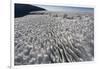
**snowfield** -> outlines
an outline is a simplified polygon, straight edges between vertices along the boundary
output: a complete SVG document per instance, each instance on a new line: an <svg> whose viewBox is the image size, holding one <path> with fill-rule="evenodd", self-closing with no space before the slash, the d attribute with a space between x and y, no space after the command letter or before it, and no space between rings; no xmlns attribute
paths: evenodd
<svg viewBox="0 0 100 69"><path fill-rule="evenodd" d="M74 11L69 13L59 12L54 12L43 11L39 12L32 12L29 14L23 17L15 18L14 27L14 64L17 65L22 65L39 64L44 64L55 63L72 62L73 62L92 61L94 57L94 17L93 13L74 13Z"/></svg>

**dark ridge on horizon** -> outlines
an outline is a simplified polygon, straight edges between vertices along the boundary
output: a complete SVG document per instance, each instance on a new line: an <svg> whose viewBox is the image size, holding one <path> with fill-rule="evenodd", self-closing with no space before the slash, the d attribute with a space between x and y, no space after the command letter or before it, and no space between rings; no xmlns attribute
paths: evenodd
<svg viewBox="0 0 100 69"><path fill-rule="evenodd" d="M33 5L23 4L15 3L14 8L15 6L14 11L15 9L14 14L14 16L15 18L24 16L28 14L33 11L46 11L46 9L38 7Z"/></svg>

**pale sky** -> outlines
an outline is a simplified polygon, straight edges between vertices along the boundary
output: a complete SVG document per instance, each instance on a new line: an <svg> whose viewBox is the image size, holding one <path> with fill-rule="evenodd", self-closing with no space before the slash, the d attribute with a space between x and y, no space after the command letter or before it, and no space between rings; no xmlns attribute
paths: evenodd
<svg viewBox="0 0 100 69"><path fill-rule="evenodd" d="M34 5L43 8L49 11L63 11L66 12L67 11L67 12L73 12L74 11L74 12L94 12L94 9L90 9L90 8L83 8L81 7L81 8L72 8L72 7L68 7L67 4L66 4L66 6L64 5L63 6L57 6L58 4L56 6L52 6L52 5L40 5L36 3L40 3L43 4L43 2L47 2L47 0L14 0L14 3L32 4L31 5ZM67 0L67 2L66 3L71 2L72 0L69 1L69 0ZM60 0L62 4L62 2L65 2L63 0ZM84 4L84 2L87 0L84 0L84 2L82 2ZM53 0L53 2L55 3L54 1L56 0ZM76 0L76 3L78 0ZM72 2L72 4L75 4ZM51 1L49 0L51 2L52 0ZM44 3L47 4L47 3ZM92 0L91 1L92 2ZM39 2L39 1L41 1ZM80 2L81 3L81 2ZM59 3L60 4L60 3Z"/></svg>

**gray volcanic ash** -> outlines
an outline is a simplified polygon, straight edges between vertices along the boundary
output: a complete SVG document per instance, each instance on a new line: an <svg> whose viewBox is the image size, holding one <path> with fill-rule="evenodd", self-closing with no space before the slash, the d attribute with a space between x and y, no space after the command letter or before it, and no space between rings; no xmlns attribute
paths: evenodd
<svg viewBox="0 0 100 69"><path fill-rule="evenodd" d="M72 62L90 61L93 60L94 56L94 17L92 13L91 14L87 13L88 14L80 13L71 13L49 12L43 12L40 14L41 12L33 12L33 15L32 13L23 17L17 18L15 18L14 31L14 57L15 65L21 65L38 64L42 64L55 63Z"/></svg>

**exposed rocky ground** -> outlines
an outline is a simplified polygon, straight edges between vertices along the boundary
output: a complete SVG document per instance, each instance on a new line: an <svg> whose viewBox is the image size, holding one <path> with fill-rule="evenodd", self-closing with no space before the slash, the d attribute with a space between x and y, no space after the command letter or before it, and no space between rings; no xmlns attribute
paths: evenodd
<svg viewBox="0 0 100 69"><path fill-rule="evenodd" d="M14 44L15 50L14 48L15 54L14 59L15 63L13 64L17 65L21 65L38 64L44 64L55 63L72 62L90 61L93 60L94 54L94 17L93 13L89 14L91 13L84 14L86 13L69 13L51 12L32 12L32 13L23 17L15 18L14 31Z"/></svg>

